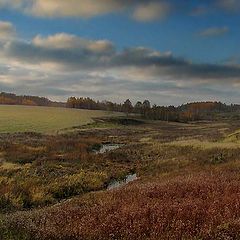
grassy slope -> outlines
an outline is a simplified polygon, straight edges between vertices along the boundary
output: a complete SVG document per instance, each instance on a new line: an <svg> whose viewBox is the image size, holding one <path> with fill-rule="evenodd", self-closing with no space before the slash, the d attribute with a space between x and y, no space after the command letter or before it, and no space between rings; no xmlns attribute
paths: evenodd
<svg viewBox="0 0 240 240"><path fill-rule="evenodd" d="M159 123L159 126L143 126L139 128L123 128L119 131L106 131L105 135L129 141L128 145L116 152L106 154L103 162L107 164L118 164L133 164L140 179L121 189L110 191L102 191L89 193L50 207L23 212L19 212L3 217L3 225L0 218L0 239L35 239L39 240L60 239L120 239L124 240L133 239L154 240L163 239L240 239L240 163L239 159L240 153L240 145L234 142L224 142L225 137L237 129L231 129L232 123L227 126L224 124L190 125ZM101 159L96 159L95 163L97 169L102 165ZM87 156L85 162L94 162ZM100 130L93 135L100 136ZM226 132L221 130L226 126Z"/></svg>
<svg viewBox="0 0 240 240"><path fill-rule="evenodd" d="M4 133L23 132L27 131L44 132L53 132L62 129L85 124L93 122L92 118L98 117L102 117L110 114L109 113L102 111L79 110L75 109L57 108L40 107L18 106L12 106L2 105L0 108L0 133Z"/></svg>

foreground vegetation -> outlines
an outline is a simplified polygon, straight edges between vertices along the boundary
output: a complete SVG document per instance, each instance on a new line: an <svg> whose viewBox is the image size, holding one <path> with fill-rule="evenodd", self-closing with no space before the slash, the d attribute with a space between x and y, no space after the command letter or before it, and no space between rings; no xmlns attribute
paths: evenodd
<svg viewBox="0 0 240 240"><path fill-rule="evenodd" d="M12 229L12 237L16 233L26 237L26 239L239 239L240 235L239 231L240 227L239 219L240 215L239 207L240 201L239 197L240 192L239 183L240 180L238 175L228 175L217 173L213 174L209 173L201 173L190 177L178 177L170 181L156 181L141 185L135 185L116 191L86 195L85 197L73 200L51 208L43 209L31 212L17 213L7 217L5 228L5 237L9 234L8 230Z"/></svg>
<svg viewBox="0 0 240 240"><path fill-rule="evenodd" d="M240 239L240 148L238 136L240 125L237 121L205 122L197 122L189 124L158 122L145 122L129 119L99 119L94 123L83 127L75 128L65 134L50 136L39 134L10 134L0 135L1 146L0 185L0 239L108 239L236 239ZM120 179L131 172L136 172L139 179L124 187L110 191L106 190L108 184L114 179ZM125 144L122 148L102 154L97 154L93 152L106 142Z"/></svg>
<svg viewBox="0 0 240 240"><path fill-rule="evenodd" d="M93 118L106 116L110 114L109 113L102 111L81 110L61 108L48 107L28 106L18 106L0 105L0 133L28 132L33 132L52 133L65 128L82 125L93 122Z"/></svg>
<svg viewBox="0 0 240 240"><path fill-rule="evenodd" d="M101 141L93 137L85 137L77 135L70 135L46 136L31 133L33 134L24 134L14 135L14 143L11 136L7 137L7 142L5 138L1 141L0 188L0 212L4 213L9 212L43 206L56 203L61 200L74 196L83 194L89 192L104 189L111 180L120 178L130 172L134 166L126 161L112 161L112 156L97 154L93 151L97 149L101 146Z"/></svg>

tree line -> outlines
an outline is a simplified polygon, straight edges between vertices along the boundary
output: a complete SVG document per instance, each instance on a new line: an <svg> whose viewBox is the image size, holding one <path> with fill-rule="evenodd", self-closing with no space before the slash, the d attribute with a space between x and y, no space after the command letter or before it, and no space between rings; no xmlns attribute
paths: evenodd
<svg viewBox="0 0 240 240"><path fill-rule="evenodd" d="M1 92L0 95L0 104L9 105L21 105L34 106L38 106L57 107L61 107L65 106L65 103L58 102L54 102L44 97L34 96L29 96L25 95L21 96L17 96L16 94L10 93Z"/></svg>
<svg viewBox="0 0 240 240"><path fill-rule="evenodd" d="M90 98L86 98L82 97L78 98L74 97L70 97L67 101L66 106L70 108L74 108L96 110L101 110L123 112L128 115L132 113L137 114L146 119L152 120L175 121L181 122L201 120L210 120L214 118L214 114L220 113L231 112L235 112L240 111L240 105L235 104L227 105L223 103L219 102L197 102L184 104L178 107L172 106L159 106L155 104L152 106L149 100L139 101L134 105L132 103L128 98L125 102L119 104L108 101L96 101Z"/></svg>
<svg viewBox="0 0 240 240"><path fill-rule="evenodd" d="M26 96L28 95L19 96L15 94L2 92L0 95L0 104L13 105L43 106L52 107L64 107L81 109L98 110L121 112L126 113L126 115L132 114L136 114L140 116L145 119L153 120L174 121L184 122L188 121L205 120L210 120L214 119L215 115L220 113L224 113L228 112L235 113L240 111L240 105L234 104L229 105L219 102L196 102L184 104L178 107L172 106L159 106L155 104L152 105L149 100L139 101L135 104L134 104L128 99L122 103L116 103L109 101L96 101L88 97L69 97L66 103L62 102L55 102L48 99L48 98L36 96Z"/></svg>

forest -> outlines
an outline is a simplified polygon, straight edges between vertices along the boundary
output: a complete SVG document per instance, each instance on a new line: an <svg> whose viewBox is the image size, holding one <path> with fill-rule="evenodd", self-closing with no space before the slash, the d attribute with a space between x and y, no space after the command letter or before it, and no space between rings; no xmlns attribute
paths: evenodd
<svg viewBox="0 0 240 240"><path fill-rule="evenodd" d="M182 122L202 120L214 120L217 114L224 113L232 113L240 111L240 105L234 104L229 105L219 102L209 102L211 101L203 102L198 102L183 104L179 106L159 106L155 104L152 105L149 100L139 101L134 105L132 103L128 98L124 103L113 103L109 101L102 101L104 102L96 101L92 100L94 99L79 97L81 98L71 97L67 101L66 106L69 108L87 109L96 110L103 110L110 111L123 112L127 114L127 115L132 113L140 115L142 118L152 120L158 120L169 121Z"/></svg>
<svg viewBox="0 0 240 240"><path fill-rule="evenodd" d="M57 102L52 101L45 97L33 96L26 96L28 95L19 96L13 93L0 92L0 104L3 105L17 105L36 106L40 106L59 107L64 107L65 105L65 103Z"/></svg>
<svg viewBox="0 0 240 240"><path fill-rule="evenodd" d="M19 96L15 94L2 92L0 95L0 104L9 105L19 105L36 106L59 107L63 107L79 109L98 110L121 112L128 114L126 115L133 114L139 115L142 119L157 120L179 122L183 122L203 120L213 120L220 117L221 113L231 113L232 117L234 117L234 113L240 112L240 104L232 104L228 105L224 103L215 101L196 102L184 104L177 106L162 106L153 104L148 100L138 101L134 104L128 99L122 103L116 103L109 101L97 101L89 97L69 97L66 102L60 102L52 101L45 97L33 96ZM239 116L236 113L236 117Z"/></svg>

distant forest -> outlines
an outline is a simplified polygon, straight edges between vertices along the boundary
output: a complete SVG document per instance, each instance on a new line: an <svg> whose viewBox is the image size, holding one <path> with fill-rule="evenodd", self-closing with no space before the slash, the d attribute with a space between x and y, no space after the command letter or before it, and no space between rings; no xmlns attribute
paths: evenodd
<svg viewBox="0 0 240 240"><path fill-rule="evenodd" d="M146 100L142 102L138 101L134 106L128 98L123 104L113 103L109 101L102 101L104 102L95 101L90 98L82 98L70 97L67 101L66 106L70 108L86 109L97 110L102 110L122 112L126 113L128 115L132 113L137 114L144 118L144 119L155 120L172 121L183 122L201 120L213 120L222 117L220 113L235 113L240 112L240 105L235 104L227 105L223 103L219 102L197 102L184 104L178 107L172 106L159 106L155 104L151 105L150 101ZM231 114L231 117L235 117L239 118L239 114Z"/></svg>
<svg viewBox="0 0 240 240"><path fill-rule="evenodd" d="M25 96L27 95L19 96L15 95L17 94L1 92L0 95L0 104L9 105L18 105L35 106L39 106L58 107L65 107L66 105L66 103L56 102L50 100L44 97L34 96Z"/></svg>
<svg viewBox="0 0 240 240"><path fill-rule="evenodd" d="M159 106L155 104L152 105L148 99L142 102L138 101L134 106L128 98L124 103L114 103L110 101L96 101L88 97L87 98L81 97L80 98L72 97L68 98L67 103L61 102L55 102L48 99L48 98L36 96L18 96L15 94L2 92L0 95L0 104L13 105L41 106L54 107L63 107L80 109L99 110L122 112L126 113L126 115L132 114L136 114L141 117L145 119L154 120L173 121L182 122L202 120L213 120L217 118L224 117L226 113L230 113L231 117L239 118L240 109L240 105L234 104L229 105L219 102L197 102L184 104L178 107L172 106Z"/></svg>

